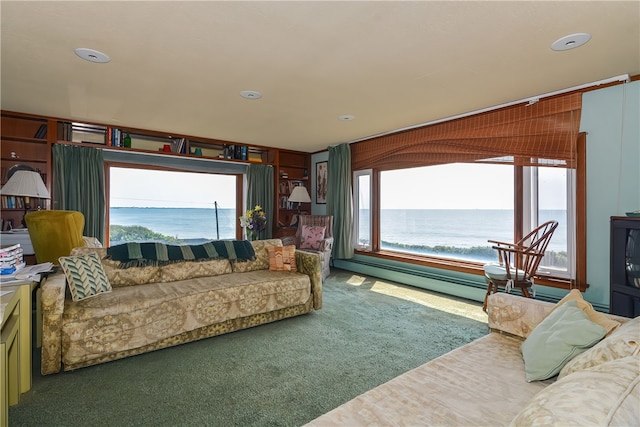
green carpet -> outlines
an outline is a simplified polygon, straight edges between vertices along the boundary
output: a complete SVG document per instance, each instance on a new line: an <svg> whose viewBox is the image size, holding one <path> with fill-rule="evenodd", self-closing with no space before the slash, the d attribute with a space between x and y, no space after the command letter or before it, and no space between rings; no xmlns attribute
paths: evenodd
<svg viewBox="0 0 640 427"><path fill-rule="evenodd" d="M438 295L336 269L324 284L324 307L320 311L286 320L75 371L42 377L39 373L39 358L34 356L33 386L9 412L10 426L157 426L194 425L221 426L299 426L364 392L488 332L486 322L482 322L480 304L445 298ZM452 313L472 313L471 318Z"/></svg>

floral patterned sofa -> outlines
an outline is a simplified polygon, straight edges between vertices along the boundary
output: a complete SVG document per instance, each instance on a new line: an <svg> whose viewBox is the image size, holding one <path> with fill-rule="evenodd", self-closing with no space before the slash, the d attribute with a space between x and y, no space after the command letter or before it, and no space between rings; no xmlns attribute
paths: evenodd
<svg viewBox="0 0 640 427"><path fill-rule="evenodd" d="M320 260L318 255L289 248L289 255L294 254L296 272L274 267L274 252L282 255L284 247L278 238L251 242L256 260L231 262L227 259L215 259L202 261L183 261L157 266L142 266L122 269L119 262L107 258L107 248L76 247L71 254L77 257L98 255L111 290L89 298L72 301L65 275L61 272L52 275L45 280L40 293L42 312L42 354L41 371L43 375L59 372L62 365L66 371L97 364L307 313L322 308L322 285Z"/></svg>
<svg viewBox="0 0 640 427"><path fill-rule="evenodd" d="M526 339L537 336L551 317L552 310L561 315L562 323L566 326L564 338L571 342L582 333L577 323L563 316L558 305L504 293L495 293L488 298L489 334L397 377L363 394L310 422L307 426L507 426L609 426L640 426L640 318L629 319L597 313L583 300L579 309L605 323L598 336L607 336L569 360L565 356L554 370L546 372L548 379L527 381L526 377L535 370L535 362L548 362L554 352L545 348L547 343L556 343L562 338L558 332L544 338L532 367L526 367L521 348ZM569 294L576 300L577 290Z"/></svg>

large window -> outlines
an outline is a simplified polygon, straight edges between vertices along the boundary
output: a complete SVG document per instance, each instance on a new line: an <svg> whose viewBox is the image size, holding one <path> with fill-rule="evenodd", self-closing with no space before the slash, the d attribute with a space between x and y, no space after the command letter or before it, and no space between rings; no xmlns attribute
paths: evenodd
<svg viewBox="0 0 640 427"><path fill-rule="evenodd" d="M581 91L566 94L552 96L378 136L351 144L351 164L354 171L371 170L371 251L374 256L395 259L445 269L481 274L481 263L495 256L486 239L513 242L547 219L560 221L539 272L548 275L538 282L549 286L586 288L586 138L580 131ZM366 206L359 206L359 212L365 212Z"/></svg>
<svg viewBox="0 0 640 427"><path fill-rule="evenodd" d="M236 204L236 189L237 175L231 175L162 170L137 167L113 167L109 167L109 235L110 245L131 241L159 241L175 244L192 244L214 239L224 239L235 238L237 225Z"/></svg>
<svg viewBox="0 0 640 427"><path fill-rule="evenodd" d="M449 164L435 166L380 172L380 231L381 249L399 251L472 261L484 262L495 259L495 254L487 242L488 238L509 242L513 237L513 167L504 165L482 164Z"/></svg>
<svg viewBox="0 0 640 427"><path fill-rule="evenodd" d="M497 255L488 240L511 242L519 235L523 235L543 222L553 219L560 223L552 239L539 273L562 278L573 277L572 261L573 235L573 201L575 197L571 169L548 167L525 167L517 174L518 167L511 164L473 163L453 163L441 165L392 170L379 172L379 210L373 210L372 198L362 196L369 194L374 176L371 171L359 171L354 174L354 186L359 223L356 229L356 249L370 250L377 247L384 252L482 264L496 259ZM372 231L362 224L371 224L371 212L379 217L379 242L370 242ZM523 189L521 202L515 199L514 184ZM516 230L516 223L523 223L522 230ZM522 212L522 218L516 221L516 212ZM521 209L516 203L522 203Z"/></svg>

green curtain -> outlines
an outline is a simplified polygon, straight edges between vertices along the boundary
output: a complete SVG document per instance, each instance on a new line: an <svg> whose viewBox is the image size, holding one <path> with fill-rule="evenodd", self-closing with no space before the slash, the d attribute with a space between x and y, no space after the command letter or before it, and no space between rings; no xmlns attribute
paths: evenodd
<svg viewBox="0 0 640 427"><path fill-rule="evenodd" d="M53 148L53 172L54 182L53 209L78 211L84 214L85 220L84 235L97 238L104 244L105 220L106 213L103 154L101 149L77 146L56 144Z"/></svg>
<svg viewBox="0 0 640 427"><path fill-rule="evenodd" d="M328 169L327 182L327 213L334 216L333 235L334 235L333 258L338 259L348 259L352 258L354 253L353 242L353 211L351 177L351 152L349 144L341 144L334 147L329 147Z"/></svg>
<svg viewBox="0 0 640 427"><path fill-rule="evenodd" d="M260 240L272 238L273 234L274 202L275 195L274 190L274 167L267 165L250 164L247 169L247 209L251 209L258 205L262 207L267 217L267 226L266 230L260 233L257 238Z"/></svg>

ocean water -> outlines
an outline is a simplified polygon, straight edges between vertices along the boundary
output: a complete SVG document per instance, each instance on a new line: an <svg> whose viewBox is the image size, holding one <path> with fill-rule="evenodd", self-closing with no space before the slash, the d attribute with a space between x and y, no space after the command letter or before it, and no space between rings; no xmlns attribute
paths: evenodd
<svg viewBox="0 0 640 427"><path fill-rule="evenodd" d="M402 209L382 209L381 214L381 248L453 258L466 259L472 261L495 261L496 253L488 242L488 239L507 242L513 241L513 212L508 210L475 210L441 209L408 210ZM540 210L539 224L555 218L559 223L546 252L567 252L566 210ZM368 230L368 215L366 211L360 222L360 231ZM564 267L565 259L548 261L548 265ZM447 249L443 251L433 249L444 247L460 249L452 252Z"/></svg>
<svg viewBox="0 0 640 427"><path fill-rule="evenodd" d="M422 210L386 209L381 211L381 239L383 248L430 254L435 254L430 248L445 246L463 249L478 248L487 248L484 254L454 255L458 257L475 260L494 259L495 254L487 240L512 241L513 212L506 210ZM110 224L127 226L141 225L155 232L174 237L192 243L219 238L224 239L235 238L235 228L238 223L234 209L218 209L218 233L216 229L216 217L214 209L189 208L110 208ZM547 251L565 252L567 248L566 235L566 213L562 210L541 210L540 215L540 223L552 219L559 220L559 226L554 235ZM359 225L362 231L368 229L368 217L364 214Z"/></svg>
<svg viewBox="0 0 640 427"><path fill-rule="evenodd" d="M395 209L383 209L381 213L381 240L394 243L401 243L411 246L454 246L463 247L488 246L487 239L509 242L513 240L513 212L508 210L474 210L440 209L411 210ZM559 225L551 241L549 248L557 250L566 250L566 213L562 210L542 210L538 221L542 223L552 219L559 221ZM360 226L368 228L368 218Z"/></svg>
<svg viewBox="0 0 640 427"><path fill-rule="evenodd" d="M231 239L236 237L235 226L240 221L236 218L234 209L218 209L218 232L216 228L216 215L214 209L194 208L141 208L120 207L109 209L110 225L132 226L136 225L143 226L155 232L185 240L201 239L210 240L217 239L219 231L219 239Z"/></svg>

